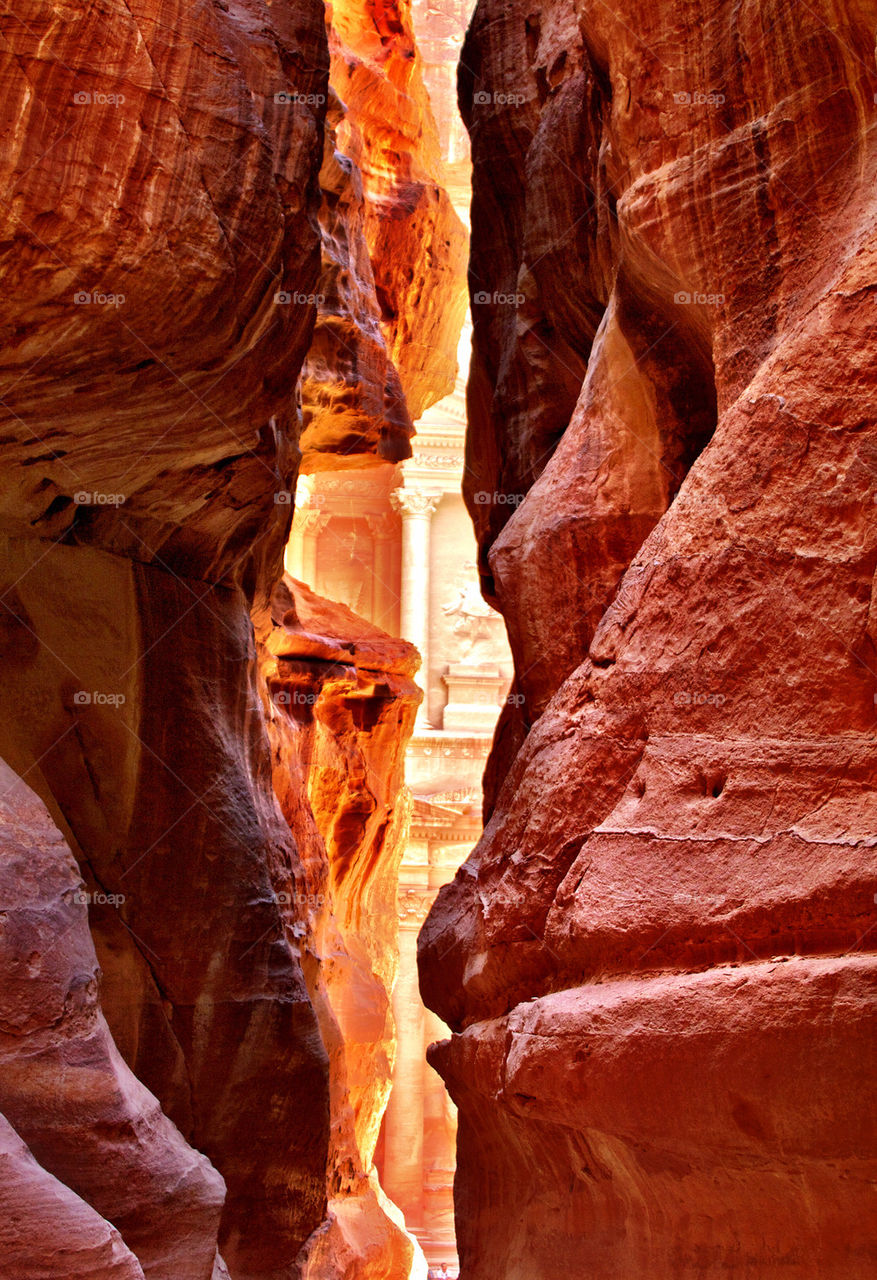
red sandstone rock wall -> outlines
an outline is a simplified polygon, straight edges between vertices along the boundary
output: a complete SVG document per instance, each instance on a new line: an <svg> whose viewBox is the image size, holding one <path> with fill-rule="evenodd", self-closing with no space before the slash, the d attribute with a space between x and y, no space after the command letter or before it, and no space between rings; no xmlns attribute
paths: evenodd
<svg viewBox="0 0 877 1280"><path fill-rule="evenodd" d="M276 790L302 859L301 872L283 889L296 907L305 974L330 1060L331 1132L328 1163L328 1223L308 1243L302 1275L313 1280L328 1276L408 1280L416 1248L380 1190L373 1168L374 1151L389 1090L396 1041L389 998L398 962L396 886L408 813L402 789L405 750L421 695L412 678L420 659L413 647L364 622L344 606L324 600L287 576L273 596L273 624L264 636L262 672L268 694Z"/></svg>
<svg viewBox="0 0 877 1280"><path fill-rule="evenodd" d="M466 310L464 285L467 235L442 185L441 159L438 134L422 77L409 0L369 3L362 0L331 0L330 13L331 86L348 108L336 131L340 147L360 169L365 195L365 229L386 346L399 375L411 418L417 420L428 406L452 391L456 372L456 346Z"/></svg>
<svg viewBox="0 0 877 1280"><path fill-rule="evenodd" d="M4 974L0 1020L0 1085L4 1110L4 1174L6 1221L2 1269L11 1276L64 1274L113 1275L175 1275L197 1279L215 1275L216 1241L225 1188L221 1178L204 1157L191 1149L152 1096L122 1061L100 1009L97 959L88 926L88 895L70 851L41 802L7 765L0 762L3 924L0 961Z"/></svg>
<svg viewBox="0 0 877 1280"><path fill-rule="evenodd" d="M316 975L301 905L282 896L305 876L310 847L300 853L273 790L271 743L249 612L255 598L260 616L280 569L298 457L297 379L310 343L320 276L320 232L341 236L342 215L328 220L320 187L329 61L323 5L306 0L281 6L97 2L65 8L31 0L1 17L0 73L8 126L2 157L0 432L0 753L39 795L75 857L88 897L88 920L64 898L76 877L44 814L38 834L15 837L27 855L3 891L15 921L3 959L5 1066L0 1073L0 1110L6 1117L0 1178L22 1214L0 1229L0 1269L16 1280L47 1274L170 1278L297 1280L344 1177L327 1187L327 1166L340 1148L344 1047L330 1039L332 978ZM364 857L326 928L339 943L332 964L374 988L390 976L355 933L363 921L356 904L390 890L397 761L387 746L388 773L371 784L390 825L382 835L346 800L339 821L348 860L362 836ZM350 1069L350 1109L362 1118L350 1177L361 1197L383 1075L369 1094L361 1053ZM398 450L398 421L386 413L354 446L369 451L383 432ZM21 1074L21 1018L32 1024L38 1073ZM31 883L29 843L55 850L39 887ZM350 261L364 263L361 225L350 220ZM413 275L449 255L429 241ZM393 1226L390 1256L408 1262L410 1245ZM345 1274L357 1275L359 1238L352 1229ZM333 428L325 423L307 449L332 448ZM376 1055L388 1052L389 1028L374 1030ZM388 216L404 225L407 207L388 205Z"/></svg>
<svg viewBox="0 0 877 1280"><path fill-rule="evenodd" d="M321 179L322 268L315 294L319 313L301 384L303 427L301 441L304 470L370 465L377 461L398 461L409 456L414 419L452 390L456 373L456 346L465 313L466 232L444 188L437 128L424 85L409 4L403 0L379 7L343 2L326 6L331 57L329 99Z"/></svg>
<svg viewBox="0 0 877 1280"><path fill-rule="evenodd" d="M35 2L4 16L0 71L11 128L4 151L2 380L2 752L41 795L76 855L93 902L89 915L103 976L100 1004L118 1051L184 1136L222 1172L227 1190L217 1237L234 1276L290 1274L299 1247L324 1217L329 1068L299 960L271 891L274 869L295 863L295 849L273 796L264 723L256 695L247 594L277 573L290 513L273 496L293 486L296 426L294 381L310 337L313 309L276 306L277 288L314 289L320 253L314 219L322 138L320 114L305 103L277 103L275 93L324 91L328 64L321 6L280 9L270 24L255 9L164 4L57 9ZM68 1165L38 1160L113 1222L148 1276L169 1274L159 1255L165 1230L144 1201L135 1220L68 1180ZM78 1164L125 1187L124 1165L80 1146ZM173 1263L174 1274L208 1275L203 1250L190 1232L189 1256ZM188 1214L184 1184L166 1178L170 1214ZM167 1121L150 1119L157 1145Z"/></svg>
<svg viewBox="0 0 877 1280"><path fill-rule="evenodd" d="M404 0L379 9L354 2L329 5L330 82L323 165L320 173L322 268L315 295L319 314L301 380L303 471L370 465L377 461L398 461L409 456L413 420L452 389L456 373L456 346L466 310L466 232L445 191L437 127L424 85L409 4Z"/></svg>
<svg viewBox="0 0 877 1280"><path fill-rule="evenodd" d="M536 10L481 0L464 50L461 83L475 166L472 261L475 329L467 490L481 544L485 587L506 615L525 707L501 732L492 761L493 813L481 843L433 910L420 940L425 997L457 1033L433 1055L461 1110L456 1212L464 1277L483 1279L753 1277L872 1277L877 1266L874 1211L875 892L877 445L872 409L875 288L874 6L850 5L549 4Z"/></svg>

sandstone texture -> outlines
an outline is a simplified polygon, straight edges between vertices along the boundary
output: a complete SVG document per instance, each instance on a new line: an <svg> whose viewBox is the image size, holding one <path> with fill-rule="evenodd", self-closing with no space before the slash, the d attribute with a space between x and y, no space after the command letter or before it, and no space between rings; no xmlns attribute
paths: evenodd
<svg viewBox="0 0 877 1280"><path fill-rule="evenodd" d="M58 1274L80 1280L142 1280L143 1270L114 1228L74 1193L40 1167L7 1121L0 1120L0 1194L7 1215L0 1230L0 1245L7 1274L30 1277L34 1280L53 1280Z"/></svg>
<svg viewBox="0 0 877 1280"><path fill-rule="evenodd" d="M301 379L303 426L300 442L307 471L397 460L410 454L409 440L414 430L399 375L388 350L366 236L366 199L360 167L338 147L338 127L348 113L335 92L330 89L323 163L320 174L322 198L320 212L322 268L317 287L318 318Z"/></svg>
<svg viewBox="0 0 877 1280"><path fill-rule="evenodd" d="M278 306L277 290L313 292L319 268L319 237L315 222L323 121L312 99L325 98L328 63L322 5L313 0L274 7L270 20L258 0L228 8L163 0L54 7L43 0L29 0L4 16L2 82L7 109L3 153L2 259L6 303L0 349L4 407L3 523L9 532L99 547L199 579L240 573L258 550L279 552L287 515L272 499L294 468L295 421L293 387L313 326L314 306ZM105 500L123 494L119 507Z"/></svg>
<svg viewBox="0 0 877 1280"><path fill-rule="evenodd" d="M456 371L456 346L467 306L464 287L467 235L444 187L439 136L423 80L409 0L369 3L364 0L331 0L331 85L348 109L338 128L338 142L361 172L365 198L365 231L386 345L398 374L411 418L416 421L427 407L453 390Z"/></svg>
<svg viewBox="0 0 877 1280"><path fill-rule="evenodd" d="M306 1246L302 1276L317 1280L329 1275L395 1280L412 1274L416 1248L397 1213L386 1203L373 1170L374 1151L389 1092L395 1044L390 998L397 965L396 881L404 844L407 805L402 788L405 750L421 695L412 678L420 659L413 647L357 617L345 606L325 600L287 576L276 588L261 647L263 680L268 696L276 791L302 860L299 872L277 888L277 898L293 905L304 970L330 1063L330 1118L327 1223Z"/></svg>
<svg viewBox="0 0 877 1280"><path fill-rule="evenodd" d="M88 923L87 894L69 848L41 802L5 763L0 762L0 841L0 896L3 906L0 952L4 981L0 1006L0 1095L4 1109L3 1138L8 1244L4 1240L3 1269L8 1275L51 1274L50 1268L71 1266L69 1273L112 1276L173 1275L190 1280L211 1280L216 1254L215 1244L225 1189L221 1178L203 1156L190 1148L150 1094L121 1060L98 1005L98 965Z"/></svg>
<svg viewBox="0 0 877 1280"><path fill-rule="evenodd" d="M459 84L474 160L472 272L474 339L466 492L480 541L483 588L506 616L522 702L505 713L488 773L488 824L478 848L437 902L420 938L424 997L456 1033L433 1052L460 1110L456 1223L464 1278L537 1280L563 1273L604 1280L872 1276L877 1266L873 1108L875 933L877 442L872 411L875 286L874 7L854 5L549 4L536 11L480 0L463 52Z"/></svg>
<svg viewBox="0 0 877 1280"><path fill-rule="evenodd" d="M416 129L380 210L328 213L324 163L330 58L324 5L308 0L272 5L143 0L66 5L30 0L1 17L0 74L5 99L0 264L5 299L0 337L0 754L40 797L73 856L34 886L26 857L4 883L4 911L17 923L3 956L3 988L13 1002L0 1082L4 1184L22 1207L0 1238L0 1271L16 1280L56 1274L299 1280L314 1235L330 1229L329 1204L350 1189L333 1175L344 1057L327 1015L315 958L301 904L284 896L311 860L276 797L271 704L258 668L251 608L262 627L289 529L303 415L297 383L311 343L322 271L342 236L363 279L385 214L404 249L425 242L410 276L432 300L409 331L440 342L460 288L452 234L438 231L442 201L428 157L418 168ZM343 856L354 863L350 902L390 889L397 773L390 746L378 751L369 785L389 832L339 795ZM369 1182L368 1134L376 1122L391 1031L374 1019L354 1043L350 1109L363 1115L354 1184ZM379 376L438 397L452 351L395 357L391 349L406 321L373 323L388 355ZM376 989L392 972L356 935L364 914L339 897L339 961ZM382 438L395 457L406 447L410 407L391 409L396 383L351 447L371 456ZM412 1246L380 1207L374 1213L401 1277ZM327 416L304 447L311 459L341 436ZM347 332L366 370L374 355L356 318ZM356 1221L347 1234L347 1275L358 1273ZM362 1080L372 1029L377 1085ZM87 899L67 902L79 876ZM378 928L374 945L393 945ZM41 1234L26 1228L42 1213Z"/></svg>
<svg viewBox="0 0 877 1280"><path fill-rule="evenodd" d="M424 85L409 4L402 0L377 7L353 0L328 5L330 72L323 164L320 172L322 267L314 297L319 312L301 383L303 471L367 465L409 457L414 418L453 389L456 370L456 345L465 313L466 232L444 187L437 127ZM308 298L289 294L291 304Z"/></svg>

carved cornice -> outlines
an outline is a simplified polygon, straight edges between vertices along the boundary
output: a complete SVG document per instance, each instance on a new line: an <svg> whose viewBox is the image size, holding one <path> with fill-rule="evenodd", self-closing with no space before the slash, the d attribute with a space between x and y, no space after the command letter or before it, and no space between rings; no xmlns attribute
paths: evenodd
<svg viewBox="0 0 877 1280"><path fill-rule="evenodd" d="M395 475L391 472L387 474L376 474L377 471L353 470L347 473L329 472L316 472L312 479L312 485L315 495L332 494L355 495L359 497L373 497L387 492L396 481Z"/></svg>
<svg viewBox="0 0 877 1280"><path fill-rule="evenodd" d="M468 847L471 851L480 836L482 828L478 821L473 821L464 826L462 820L460 825L451 826L431 823L420 820L413 820L411 826L411 837L417 839L442 845L457 844Z"/></svg>
<svg viewBox="0 0 877 1280"><path fill-rule="evenodd" d="M415 733L406 750L406 756L440 757L454 757L484 759L488 756L492 743L492 734L457 734L437 732L429 736Z"/></svg>
<svg viewBox="0 0 877 1280"><path fill-rule="evenodd" d="M416 451L408 465L410 469L423 468L429 470L440 470L456 473L462 470L464 463L464 457L459 454L428 453Z"/></svg>

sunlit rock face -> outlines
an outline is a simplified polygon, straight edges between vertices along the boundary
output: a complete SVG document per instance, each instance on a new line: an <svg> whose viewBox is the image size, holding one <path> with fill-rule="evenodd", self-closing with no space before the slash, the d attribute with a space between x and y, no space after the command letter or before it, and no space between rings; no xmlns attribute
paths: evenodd
<svg viewBox="0 0 877 1280"><path fill-rule="evenodd" d="M398 372L388 349L366 236L367 208L362 171L352 158L339 149L338 126L347 118L346 108L332 89L320 179L322 198L320 213L322 265L316 297L318 317L301 380L303 427L300 443L307 470L368 465L410 456L409 440L414 430ZM458 295L463 291L463 271L456 280Z"/></svg>
<svg viewBox="0 0 877 1280"><path fill-rule="evenodd" d="M548 4L538 12L481 0L463 55L461 82L475 165L472 292L475 329L467 490L481 544L483 581L506 615L524 707L510 710L491 765L492 816L478 849L438 900L420 940L425 998L457 1033L433 1055L460 1108L456 1223L464 1277L530 1280L546 1277L868 1277L877 1268L877 1232L868 1199L877 1167L873 1114L877 635L874 616L877 475L871 347L875 304L873 11L859 6Z"/></svg>
<svg viewBox="0 0 877 1280"><path fill-rule="evenodd" d="M359 0L334 0L330 7L331 85L348 109L337 130L338 146L361 171L365 197L365 229L384 338L401 383L410 416L415 421L428 406L452 391L456 370L456 346L465 312L466 233L442 185L440 141L422 76L409 0L372 4Z"/></svg>
<svg viewBox="0 0 877 1280"><path fill-rule="evenodd" d="M416 1248L401 1226L401 1216L387 1204L372 1171L374 1151L389 1089L396 1040L389 1000L397 965L396 885L407 819L407 804L402 788L405 750L421 695L412 678L420 659L413 648L286 576L273 595L271 625L263 632L262 672L270 704L275 787L302 858L300 871L280 891L294 905L305 973L331 1063L328 1223L308 1243L302 1275L314 1280L329 1276L408 1280Z"/></svg>
<svg viewBox="0 0 877 1280"><path fill-rule="evenodd" d="M466 310L466 233L444 187L438 129L424 84L409 4L404 0L377 7L352 0L327 5L330 55L330 86L323 164L320 172L322 267L315 294L319 315L301 381L303 471L396 462L409 456L414 419L452 390L456 371L456 346Z"/></svg>
<svg viewBox="0 0 877 1280"><path fill-rule="evenodd" d="M20 1080L17 1066L0 1078L4 1183L23 1215L0 1233L0 1270L24 1276L75 1274L246 1280L297 1280L339 1190L333 1182L344 1052L335 1040L300 903L287 895L307 866L275 793L268 698L256 664L251 605L261 619L281 570L299 456L296 387L316 317L325 191L320 185L330 57L322 4L89 4L52 7L34 0L4 17L0 69L7 108L1 254L5 325L0 330L0 650L0 753L40 796L75 857L88 897L89 942L84 912L31 902L26 865L3 892L23 920L3 956L3 990L38 963L52 929L66 940L34 1002L51 998L72 1022L45 1030L40 1076ZM351 904L373 883L386 890L395 854L370 867L385 847L353 800L343 809ZM362 915L339 894L339 923L324 925L351 950L345 965L365 984L377 959L354 951ZM354 1052L350 1108L363 1117L357 1150L367 1154L375 1107ZM388 414L358 446L368 453L382 433L400 449L398 425ZM386 1051L387 1027L350 1027L337 1015L342 1037L375 1034L375 1056ZM388 776L372 784L379 805L394 805L394 758L387 748ZM140 1143L139 1171L121 1136L103 1158L109 1128ZM412 387L433 378L416 359ZM393 958L388 953L377 978L389 982ZM393 1225L401 1259L411 1247ZM375 235L351 221L350 238Z"/></svg>

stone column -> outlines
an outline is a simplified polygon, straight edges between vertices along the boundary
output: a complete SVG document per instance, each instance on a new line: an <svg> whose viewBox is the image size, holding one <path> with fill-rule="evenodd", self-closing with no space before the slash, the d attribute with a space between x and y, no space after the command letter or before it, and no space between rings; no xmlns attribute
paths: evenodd
<svg viewBox="0 0 877 1280"><path fill-rule="evenodd" d="M438 495L403 488L392 491L390 498L392 504L402 517L401 637L413 643L421 654L422 663L418 681L424 692L424 700L417 717L422 721L428 719L427 704L429 659L430 523L439 501Z"/></svg>
<svg viewBox="0 0 877 1280"><path fill-rule="evenodd" d="M381 1182L386 1193L404 1212L407 1228L416 1233L422 1231L424 1224L424 1117L425 1009L419 997L416 950L418 933L435 896L435 891L408 887L400 890L399 976L392 996L397 1046L392 1088L384 1119L384 1156Z"/></svg>
<svg viewBox="0 0 877 1280"><path fill-rule="evenodd" d="M374 551L373 567L374 605L374 622L383 629L392 632L395 619L395 607L399 599L398 586L393 577L393 544L398 532L398 518L391 513L371 515L366 518L373 539Z"/></svg>
<svg viewBox="0 0 877 1280"><path fill-rule="evenodd" d="M317 558L318 540L320 534L329 523L330 517L328 513L313 509L305 509L302 513L302 526L301 580L316 591Z"/></svg>
<svg viewBox="0 0 877 1280"><path fill-rule="evenodd" d="M297 506L294 513L289 540L285 549L284 562L284 569L290 576L297 580L303 580L303 520L306 511L305 507Z"/></svg>

